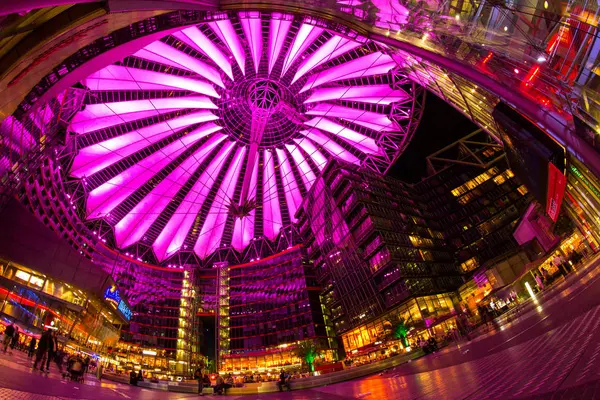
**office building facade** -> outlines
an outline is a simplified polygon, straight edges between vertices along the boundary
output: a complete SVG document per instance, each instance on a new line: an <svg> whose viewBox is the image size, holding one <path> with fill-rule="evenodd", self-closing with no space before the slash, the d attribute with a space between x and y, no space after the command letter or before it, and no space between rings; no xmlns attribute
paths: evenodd
<svg viewBox="0 0 600 400"><path fill-rule="evenodd" d="M455 163L414 185L371 173L351 164L339 162L330 163L315 183L298 213L301 233L305 235L308 254L315 264L323 305L328 311L336 333L342 336L345 350L350 351L384 339L390 326L401 321L418 329L432 328L441 323L441 331L447 328L442 322L451 317L459 300L455 291L464 282L464 277L484 262L518 246L511 234L516 222L531 200L525 188L514 177L499 149L483 145L478 154L483 164L478 167Z"/></svg>

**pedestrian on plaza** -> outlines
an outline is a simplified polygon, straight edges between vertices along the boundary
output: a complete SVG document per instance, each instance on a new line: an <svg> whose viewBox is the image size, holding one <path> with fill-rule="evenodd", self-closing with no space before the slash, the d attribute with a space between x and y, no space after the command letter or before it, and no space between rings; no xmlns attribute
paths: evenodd
<svg viewBox="0 0 600 400"><path fill-rule="evenodd" d="M457 324L459 331L462 336L466 337L468 341L471 341L471 338L469 334L470 330L470 325L467 314L465 313L460 313L457 319Z"/></svg>
<svg viewBox="0 0 600 400"><path fill-rule="evenodd" d="M15 332L15 328L14 324L11 323L10 325L6 327L4 334L4 342L3 340L4 348L4 353L6 353L8 348L11 343L13 336Z"/></svg>
<svg viewBox="0 0 600 400"><path fill-rule="evenodd" d="M50 335L50 345L48 348L48 352L46 362L46 372L49 372L49 366L51 361L55 362L59 368L59 369L62 374L62 363L57 363L58 353L58 342L57 331L49 331Z"/></svg>
<svg viewBox="0 0 600 400"><path fill-rule="evenodd" d="M277 386L280 392L283 391L284 387L288 387L287 388L289 392L291 389L289 381L290 381L290 375L282 369L281 370L279 378L279 381L277 381Z"/></svg>
<svg viewBox="0 0 600 400"><path fill-rule="evenodd" d="M42 335L38 344L35 361L34 362L33 369L36 370L39 363L41 362L40 372L44 372L44 366L46 363L46 372L49 372L48 367L49 363L47 359L53 351L53 340L51 331L48 328Z"/></svg>
<svg viewBox="0 0 600 400"><path fill-rule="evenodd" d="M534 274L534 278L536 282L540 292L544 290L545 288L545 287L539 274Z"/></svg>
<svg viewBox="0 0 600 400"><path fill-rule="evenodd" d="M556 252L555 257L554 255L553 261L554 265L566 276L568 272L568 271L565 265L565 261L563 257L561 256L559 252Z"/></svg>
<svg viewBox="0 0 600 400"><path fill-rule="evenodd" d="M542 268L542 276L544 284L547 284L549 281L549 275L548 271L544 268Z"/></svg>
<svg viewBox="0 0 600 400"><path fill-rule="evenodd" d="M427 342L431 349L431 352L434 352L439 350L437 342L434 336L430 336L430 337L427 341Z"/></svg>
<svg viewBox="0 0 600 400"><path fill-rule="evenodd" d="M65 352L62 349L58 349L55 352L54 361L56 364L61 374L62 374L63 368L63 364L65 356ZM56 342L56 344L57 348L58 348L58 342Z"/></svg>
<svg viewBox="0 0 600 400"><path fill-rule="evenodd" d="M138 386L137 385L137 375L134 370L131 370L129 375L130 377L130 385Z"/></svg>
<svg viewBox="0 0 600 400"><path fill-rule="evenodd" d="M201 368L197 368L194 374L194 378L198 381L198 393L201 397L203 394L202 392L203 388L203 377L202 370Z"/></svg>
<svg viewBox="0 0 600 400"><path fill-rule="evenodd" d="M217 374L215 387L214 388L214 394L223 395L225 391L225 383L223 377L219 374Z"/></svg>
<svg viewBox="0 0 600 400"><path fill-rule="evenodd" d="M20 335L18 327L15 326L15 328L11 341L10 347L11 349L10 354L12 354L12 350L14 350L16 346L18 347L19 339Z"/></svg>
<svg viewBox="0 0 600 400"><path fill-rule="evenodd" d="M32 358L33 355L37 344L37 341L35 337L32 337L32 338L29 345L28 354L28 358Z"/></svg>
<svg viewBox="0 0 600 400"><path fill-rule="evenodd" d="M478 306L478 311L480 315L482 323L483 324L485 324L489 329L489 324L492 320L491 315L489 311L486 306Z"/></svg>
<svg viewBox="0 0 600 400"><path fill-rule="evenodd" d="M143 374L143 370L141 370L138 372L137 381L139 382L143 382L144 380Z"/></svg>
<svg viewBox="0 0 600 400"><path fill-rule="evenodd" d="M582 257L576 249L573 249L572 253L571 254L571 259L573 263L573 265L576 265L581 261Z"/></svg>

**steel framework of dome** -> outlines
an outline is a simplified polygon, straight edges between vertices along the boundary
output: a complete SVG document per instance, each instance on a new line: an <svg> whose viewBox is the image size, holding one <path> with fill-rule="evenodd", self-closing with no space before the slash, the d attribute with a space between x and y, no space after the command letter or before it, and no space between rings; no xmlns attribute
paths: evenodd
<svg viewBox="0 0 600 400"><path fill-rule="evenodd" d="M281 229L295 222L295 212L317 176L332 156L384 174L405 148L419 123L425 90L411 81L383 46L360 37L347 38L316 19L276 13L242 12L174 32L117 62L96 72L81 82L86 91L85 106L72 118L69 128L75 144L63 174L73 200L84 203L80 216L90 227L110 225L116 246L125 252L138 244L152 249L156 261L163 262L180 251L192 251L202 260L221 248L230 247L241 253L256 237L275 240Z"/></svg>

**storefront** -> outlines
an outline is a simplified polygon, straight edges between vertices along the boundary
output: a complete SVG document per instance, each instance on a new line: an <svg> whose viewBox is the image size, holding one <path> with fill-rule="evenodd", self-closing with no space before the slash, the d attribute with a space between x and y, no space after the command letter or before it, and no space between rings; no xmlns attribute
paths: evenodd
<svg viewBox="0 0 600 400"><path fill-rule="evenodd" d="M24 334L22 339L28 343L32 337L39 338L42 332L48 329L57 331L59 340L66 350L81 351L93 356L115 346L119 338L120 326L127 323L130 316L122 313L105 300L101 294L85 291L68 283L57 280L21 265L0 259L0 314L2 324L15 323ZM124 302L120 309L126 310L128 304Z"/></svg>
<svg viewBox="0 0 600 400"><path fill-rule="evenodd" d="M146 376L161 379L173 380L177 373L177 362L173 357L172 353L163 349L147 347L142 347L121 341L117 345L116 349L112 354L105 357L104 360L109 366L111 372L118 373L126 373L132 370L138 371L142 370Z"/></svg>
<svg viewBox="0 0 600 400"><path fill-rule="evenodd" d="M359 357L366 360L371 359L387 358L406 350L404 346L395 333L401 323L406 332L409 343L416 342L419 338L426 339L432 336L440 338L456 326L454 316L456 312L454 304L456 300L454 293L445 293L436 295L413 298L393 310L374 320L343 334L342 339L347 356L353 358ZM373 346L377 346L375 351L369 351Z"/></svg>
<svg viewBox="0 0 600 400"><path fill-rule="evenodd" d="M301 370L303 365L300 357L296 355L296 351L293 345L289 345L258 352L249 352L241 354L232 354L224 357L222 367L219 372L236 374L257 373L261 374L274 373L278 373L282 367L288 370ZM333 350L323 350L318 352L318 355L315 361L315 365L333 363L335 360Z"/></svg>
<svg viewBox="0 0 600 400"><path fill-rule="evenodd" d="M575 231L574 233L560 243L557 248L543 259L536 262L531 269L532 273L536 273L544 277L548 277L548 280L554 280L559 276L570 271L577 268L577 261L589 253L586 242L583 235L579 231ZM555 260L555 256L559 255L568 266L566 271L561 269Z"/></svg>

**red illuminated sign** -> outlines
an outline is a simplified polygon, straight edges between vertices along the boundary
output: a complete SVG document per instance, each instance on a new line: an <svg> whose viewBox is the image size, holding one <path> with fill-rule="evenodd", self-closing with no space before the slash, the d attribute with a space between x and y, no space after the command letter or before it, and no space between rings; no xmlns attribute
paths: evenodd
<svg viewBox="0 0 600 400"><path fill-rule="evenodd" d="M546 213L555 223L557 220L565 191L566 185L566 177L552 162L548 162L548 187L547 192Z"/></svg>

